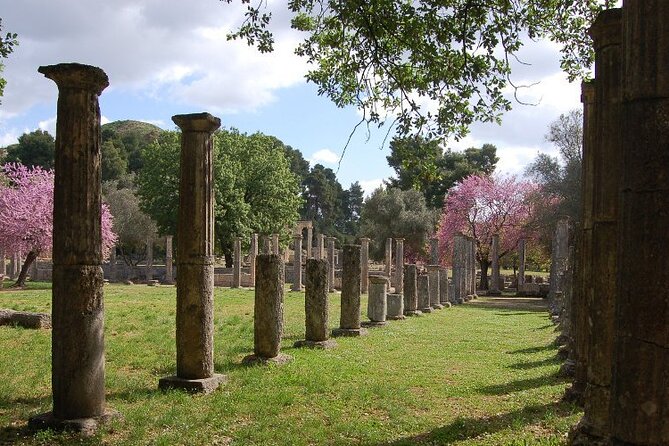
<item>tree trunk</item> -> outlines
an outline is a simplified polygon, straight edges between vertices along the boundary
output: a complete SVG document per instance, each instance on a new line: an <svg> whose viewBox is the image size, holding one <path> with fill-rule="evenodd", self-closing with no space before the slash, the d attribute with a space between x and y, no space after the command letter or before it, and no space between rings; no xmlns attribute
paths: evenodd
<svg viewBox="0 0 669 446"><path fill-rule="evenodd" d="M25 285L27 275L28 271L32 264L37 258L37 253L34 251L30 251L27 256L25 261L22 267L19 275L15 284L11 285L14 287L24 287Z"/></svg>
<svg viewBox="0 0 669 446"><path fill-rule="evenodd" d="M481 271L480 289L483 290L487 290L489 289L488 278L488 269L490 265L491 262L487 260L482 260L479 262Z"/></svg>

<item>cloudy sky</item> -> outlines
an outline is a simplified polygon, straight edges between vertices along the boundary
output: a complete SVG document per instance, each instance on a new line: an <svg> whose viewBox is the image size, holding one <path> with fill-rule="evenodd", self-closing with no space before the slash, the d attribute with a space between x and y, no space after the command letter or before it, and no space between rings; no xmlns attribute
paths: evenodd
<svg viewBox="0 0 669 446"><path fill-rule="evenodd" d="M55 133L56 85L36 72L39 66L64 62L78 62L99 66L107 72L111 82L100 98L103 121L134 119L153 123L165 129L175 128L170 118L173 114L207 111L220 117L225 127L235 127L245 132L261 132L273 135L302 152L306 158L337 170L342 150L359 117L355 109L338 109L326 99L317 96L315 87L303 79L308 66L292 52L301 35L289 29L289 20L281 1L270 2L274 14L272 26L276 38L275 53L262 55L244 43L227 41L225 35L241 22L244 10L238 1L230 4L217 0L0 0L3 31L18 32L20 44L5 63L4 76L8 82L0 109L0 146L11 144L23 133L39 128ZM540 152L556 153L544 140L548 124L561 114L579 106L580 85L568 83L559 68L557 47L548 42L535 42L527 46L519 57L530 66L518 66L512 77L516 84L539 84L521 91L521 99L535 106L514 105L514 110L506 114L502 125L474 125L470 136L449 146L458 149L490 143L497 145L500 158L498 169L510 173L518 173ZM354 136L339 166L338 177L344 187L357 180L368 192L393 173L385 161L390 149L381 145L387 131L373 128L369 133L361 127Z"/></svg>

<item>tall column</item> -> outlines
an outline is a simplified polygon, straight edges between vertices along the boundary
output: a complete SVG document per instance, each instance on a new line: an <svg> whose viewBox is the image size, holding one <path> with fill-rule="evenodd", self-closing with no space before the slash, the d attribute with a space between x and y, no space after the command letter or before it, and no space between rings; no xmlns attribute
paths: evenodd
<svg viewBox="0 0 669 446"><path fill-rule="evenodd" d="M430 264L435 265L436 265L440 264L439 247L439 239L436 237L431 237L430 240Z"/></svg>
<svg viewBox="0 0 669 446"><path fill-rule="evenodd" d="M116 246L113 246L110 251L109 268L110 272L109 277L109 281L113 283L117 281L117 265L116 250Z"/></svg>
<svg viewBox="0 0 669 446"><path fill-rule="evenodd" d="M524 292L525 276L525 256L526 252L525 243L525 239L523 238L519 240L518 249L519 266L518 270L517 287L517 294L521 296Z"/></svg>
<svg viewBox="0 0 669 446"><path fill-rule="evenodd" d="M234 238L233 245L233 260L232 283L232 288L241 288L241 276L242 256L241 241L241 237L238 236Z"/></svg>
<svg viewBox="0 0 669 446"><path fill-rule="evenodd" d="M278 233L274 233L273 235L272 233L272 254L276 255L280 255L279 239L279 235Z"/></svg>
<svg viewBox="0 0 669 446"><path fill-rule="evenodd" d="M100 114L98 97L108 85L107 75L100 68L78 64L60 64L40 67L38 71L56 83L59 90L56 131L53 230L52 325L52 377L53 411L32 418L29 425L39 428L67 428L87 432L96 431L98 423L108 417L105 400L105 361L103 275L102 271Z"/></svg>
<svg viewBox="0 0 669 446"><path fill-rule="evenodd" d="M470 238L470 257L471 279L471 292L472 298L477 298L477 291L476 268L476 241L474 238Z"/></svg>
<svg viewBox="0 0 669 446"><path fill-rule="evenodd" d="M597 119L596 139L592 155L592 193L592 262L589 269L592 292L588 297L588 322L592 335L589 339L584 415L576 431L577 436L585 437L590 441L608 439L611 429L611 391L615 304L617 292L616 281L618 273L617 258L619 199L622 171L622 67L622 9L611 9L600 14L589 31L595 46L595 73L596 77ZM559 263L561 245L557 233L555 243L556 256L555 261ZM557 282L557 275L550 280Z"/></svg>
<svg viewBox="0 0 669 446"><path fill-rule="evenodd" d="M294 237L294 251L293 274L293 284L291 290L294 291L298 291L298 292L302 290L302 235L297 233Z"/></svg>
<svg viewBox="0 0 669 446"><path fill-rule="evenodd" d="M499 260L499 235L495 233L492 237L491 257L492 269L492 273L491 282L489 285L489 289L487 294L490 296L500 296L501 292L499 288L500 277Z"/></svg>
<svg viewBox="0 0 669 446"><path fill-rule="evenodd" d="M254 232L251 236L250 248L249 259L249 264L250 280L251 286L255 286L255 279L256 275L255 264L255 260L258 254L258 234Z"/></svg>
<svg viewBox="0 0 669 446"><path fill-rule="evenodd" d="M254 318L254 353L246 357L241 361L245 364L265 364L269 363L282 364L292 361L292 357L280 352L280 347L283 331L284 281L284 265L281 257L273 254L263 255L256 257L256 269L257 277L255 291Z"/></svg>
<svg viewBox="0 0 669 446"><path fill-rule="evenodd" d="M669 3L665 1L625 0L623 13L624 95L622 130L622 176L618 242L617 299L615 310L611 424L614 444L669 445L669 286L669 257L666 252L669 241L669 156L669 47ZM605 124L613 133L616 123L612 120Z"/></svg>
<svg viewBox="0 0 669 446"><path fill-rule="evenodd" d="M385 270L384 270L387 277L391 277L392 265L392 245L393 239L389 237L386 241L385 254Z"/></svg>
<svg viewBox="0 0 669 446"><path fill-rule="evenodd" d="M325 254L324 256L325 242L325 236L322 234L318 234L316 238L316 251L314 257L315 259L320 260L320 259L327 260Z"/></svg>
<svg viewBox="0 0 669 446"><path fill-rule="evenodd" d="M415 264L407 264L403 267L405 271L404 275L405 277L403 290L404 298L404 314L408 316L418 316L423 313L418 309L417 290L417 268Z"/></svg>
<svg viewBox="0 0 669 446"><path fill-rule="evenodd" d="M298 348L300 347L319 348L324 349L336 347L336 341L329 339L328 320L329 322L328 285L328 264L326 260L307 259L305 271L305 340L298 341L293 345Z"/></svg>
<svg viewBox="0 0 669 446"><path fill-rule="evenodd" d="M335 289L335 271L336 267L335 262L335 237L327 237L327 243L328 247L327 252L327 259L330 267L329 270L329 281L328 279L329 287L329 291L334 293Z"/></svg>
<svg viewBox="0 0 669 446"><path fill-rule="evenodd" d="M171 284L174 282L173 263L173 236L168 234L165 238L165 264L166 268L165 281L166 284Z"/></svg>
<svg viewBox="0 0 669 446"><path fill-rule="evenodd" d="M562 312L563 302L558 302L557 293L563 293L561 281L568 263L569 243L569 220L564 218L557 221L554 235L552 247L550 276L549 295L551 310L553 315L558 315Z"/></svg>
<svg viewBox="0 0 669 446"><path fill-rule="evenodd" d="M441 305L440 300L440 280L439 276L440 272L440 269L438 265L430 265L426 268L428 269L429 283L429 301L431 309L443 309L443 305Z"/></svg>
<svg viewBox="0 0 669 446"><path fill-rule="evenodd" d="M271 241L268 234L262 234L261 237L261 241L262 249L261 253L264 254L271 254Z"/></svg>
<svg viewBox="0 0 669 446"><path fill-rule="evenodd" d="M368 291L368 285L369 263L369 243L370 239L364 237L360 239L361 243L361 292L367 295Z"/></svg>
<svg viewBox="0 0 669 446"><path fill-rule="evenodd" d="M462 250L463 236L460 234L455 234L453 240L452 270L453 290L453 301L458 304L464 303L462 257Z"/></svg>
<svg viewBox="0 0 669 446"><path fill-rule="evenodd" d="M403 238L397 238L396 241L395 271L395 278L394 283L395 289L395 293L399 294L403 292L404 272L404 248L403 244L404 240Z"/></svg>
<svg viewBox="0 0 669 446"><path fill-rule="evenodd" d="M452 307L449 299L449 293L448 272L447 268L440 267L439 272L439 300L441 305L445 307Z"/></svg>
<svg viewBox="0 0 669 446"><path fill-rule="evenodd" d="M177 372L176 376L161 378L158 385L161 389L180 388L195 392L211 392L226 378L214 373L213 348L214 325L213 321L214 281L214 202L213 179L213 132L220 127L220 120L208 113L173 115L172 120L182 131L181 140L179 202L177 226L178 278L177 283L176 336Z"/></svg>
<svg viewBox="0 0 669 446"><path fill-rule="evenodd" d="M7 275L6 262L6 258L5 251L4 249L0 249L0 275L5 276Z"/></svg>
<svg viewBox="0 0 669 446"><path fill-rule="evenodd" d="M344 245L343 249L342 270L341 307L340 327L332 332L332 336L360 336L366 334L366 330L361 328L360 313L360 299L361 269L360 264L361 258L359 245Z"/></svg>
<svg viewBox="0 0 669 446"><path fill-rule="evenodd" d="M312 253L313 243L313 227L308 227L307 230L307 248L306 246L307 252L307 258L309 259L313 257Z"/></svg>
<svg viewBox="0 0 669 446"><path fill-rule="evenodd" d="M145 275L147 283L153 279L154 272L153 269L153 238L148 238L146 242L147 259L146 262L146 270Z"/></svg>

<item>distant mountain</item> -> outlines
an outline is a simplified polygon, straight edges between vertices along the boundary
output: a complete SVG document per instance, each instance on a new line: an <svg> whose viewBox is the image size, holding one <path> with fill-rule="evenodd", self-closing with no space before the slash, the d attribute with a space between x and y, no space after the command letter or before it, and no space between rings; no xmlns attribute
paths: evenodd
<svg viewBox="0 0 669 446"><path fill-rule="evenodd" d="M148 143L154 140L162 130L162 129L155 125L145 122L130 120L113 121L101 126L103 142L109 140L120 139L124 141L135 139Z"/></svg>

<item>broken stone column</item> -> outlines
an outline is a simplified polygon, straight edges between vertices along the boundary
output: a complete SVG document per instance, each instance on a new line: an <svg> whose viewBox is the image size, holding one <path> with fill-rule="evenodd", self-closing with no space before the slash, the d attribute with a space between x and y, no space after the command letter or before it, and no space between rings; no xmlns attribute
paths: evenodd
<svg viewBox="0 0 669 446"><path fill-rule="evenodd" d="M173 236L168 234L165 238L165 264L166 268L165 281L166 284L174 284L173 261Z"/></svg>
<svg viewBox="0 0 669 446"><path fill-rule="evenodd" d="M387 311L387 289L389 284L389 280L386 276L376 275L369 275L369 288L367 314L369 321L365 322L364 326L374 327L386 325Z"/></svg>
<svg viewBox="0 0 669 446"><path fill-rule="evenodd" d="M440 264L439 247L439 239L436 237L431 237L430 240L430 262L432 265L436 265Z"/></svg>
<svg viewBox="0 0 669 446"><path fill-rule="evenodd" d="M517 295L522 296L524 292L525 276L525 256L526 252L525 243L525 239L521 238L518 243L518 252L519 264L517 280Z"/></svg>
<svg viewBox="0 0 669 446"><path fill-rule="evenodd" d="M625 0L623 13L624 94L622 128L622 178L618 224L616 305L615 310L611 420L613 445L669 445L669 286L669 257L666 252L669 245L669 137L669 73L668 65L669 45L669 1ZM599 128L611 130L610 141L616 133L617 122L613 118L607 122L598 122ZM612 203L616 198L606 197Z"/></svg>
<svg viewBox="0 0 669 446"><path fill-rule="evenodd" d="M360 264L361 258L359 245L347 245L343 246L342 271L341 308L340 327L332 332L332 336L360 336L366 334L366 330L361 328L360 305L360 299L361 269Z"/></svg>
<svg viewBox="0 0 669 446"><path fill-rule="evenodd" d="M294 251L293 274L293 282L291 290L294 291L298 291L298 292L302 290L302 234L297 234L292 237L294 237Z"/></svg>
<svg viewBox="0 0 669 446"><path fill-rule="evenodd" d="M392 245L393 239L389 237L386 241L385 254L385 263L384 270L386 277L391 277L392 269Z"/></svg>
<svg viewBox="0 0 669 446"><path fill-rule="evenodd" d="M438 309L443 309L443 305L441 305L440 300L440 269L438 265L428 265L427 267L429 279L429 295L430 307L435 310Z"/></svg>
<svg viewBox="0 0 669 446"><path fill-rule="evenodd" d="M272 254L276 255L280 255L279 235L280 234L274 233L272 235Z"/></svg>
<svg viewBox="0 0 669 446"><path fill-rule="evenodd" d="M241 237L238 236L234 238L233 245L233 261L232 284L232 288L241 288L241 272L242 260Z"/></svg>
<svg viewBox="0 0 669 446"><path fill-rule="evenodd" d="M313 228L308 226L307 231L307 245L306 250L307 248L307 252L306 254L308 259L312 258L313 232Z"/></svg>
<svg viewBox="0 0 669 446"><path fill-rule="evenodd" d="M430 298L429 291L430 287L429 280L429 276L426 274L419 274L417 277L417 285L418 307L422 313L431 313L433 310L430 304Z"/></svg>
<svg viewBox="0 0 669 446"><path fill-rule="evenodd" d="M335 257L335 237L327 237L327 256L328 262L330 266L329 271L329 281L328 279L329 287L329 291L334 293L335 289L335 272L336 268Z"/></svg>
<svg viewBox="0 0 669 446"><path fill-rule="evenodd" d="M418 316L423 313L418 309L417 288L417 268L415 264L406 264L404 267L404 285L403 289L404 305L404 314L407 316Z"/></svg>
<svg viewBox="0 0 669 446"><path fill-rule="evenodd" d="M254 353L244 358L241 363L248 364L265 364L269 363L282 364L289 362L293 357L280 352L280 347L283 331L284 279L284 265L281 257L274 254L260 255L256 258L256 279L254 313Z"/></svg>
<svg viewBox="0 0 669 446"><path fill-rule="evenodd" d="M394 278L394 285L396 293L401 294L403 290L404 261L404 248L403 244L404 240L403 238L397 238L396 241L395 271Z"/></svg>
<svg viewBox="0 0 669 446"><path fill-rule="evenodd" d="M440 266L439 271L439 300L440 304L444 307L452 307L449 299L449 293L448 270L445 268L441 268Z"/></svg>
<svg viewBox="0 0 669 446"><path fill-rule="evenodd" d="M104 297L103 292L101 217L101 172L99 95L108 85L108 77L101 68L72 63L39 67L38 71L57 84L59 92L57 110L53 222L52 331L52 383L53 411L30 418L29 425L34 428L70 429L88 434L93 433L112 413L106 409L105 395Z"/></svg>
<svg viewBox="0 0 669 446"><path fill-rule="evenodd" d="M501 292L499 288L500 277L499 258L499 235L495 233L492 237L491 255L492 271L491 277L491 281L487 295L492 296L500 296Z"/></svg>
<svg viewBox="0 0 669 446"><path fill-rule="evenodd" d="M361 243L361 291L364 295L368 293L368 286L369 264L369 243L370 239L364 237L360 239Z"/></svg>
<svg viewBox="0 0 669 446"><path fill-rule="evenodd" d="M587 384L584 402L584 416L573 434L587 442L608 441L611 430L611 389L614 336L614 316L617 292L616 279L619 273L617 265L619 198L622 173L622 78L623 72L621 47L623 34L621 9L611 9L600 14L590 29L590 34L593 39L595 51L596 96L597 100L597 133L592 155L592 181L592 262L589 269L592 292L588 297L588 322L592 335L589 340L587 364ZM556 236L556 246L560 250L559 241Z"/></svg>
<svg viewBox="0 0 669 446"><path fill-rule="evenodd" d="M250 282L251 286L255 286L255 260L258 254L258 249L259 245L258 234L256 233L252 233L251 236L249 256L248 260L249 264L249 270Z"/></svg>
<svg viewBox="0 0 669 446"><path fill-rule="evenodd" d="M146 242L146 260L145 277L148 284L153 278L154 273L153 268L153 239L148 238Z"/></svg>
<svg viewBox="0 0 669 446"><path fill-rule="evenodd" d="M329 320L328 289L328 264L326 260L307 259L306 263L305 278L305 340L298 341L293 345L298 348L300 347L319 348L324 349L336 347L336 341L329 339L328 320Z"/></svg>
<svg viewBox="0 0 669 446"><path fill-rule="evenodd" d="M176 388L194 392L208 393L214 390L225 380L225 375L214 374L213 346L214 328L214 227L213 132L220 127L220 119L208 113L173 115L172 120L181 130L180 178L177 229L178 274L176 304L176 353L177 375L159 379L159 387L163 389Z"/></svg>
<svg viewBox="0 0 669 446"><path fill-rule="evenodd" d="M403 320L407 317L404 314L404 310L403 295L399 293L387 293L387 313L386 318L389 320Z"/></svg>

